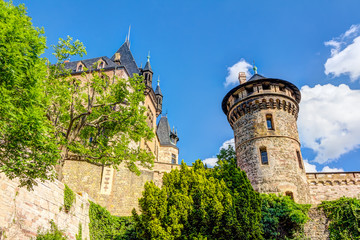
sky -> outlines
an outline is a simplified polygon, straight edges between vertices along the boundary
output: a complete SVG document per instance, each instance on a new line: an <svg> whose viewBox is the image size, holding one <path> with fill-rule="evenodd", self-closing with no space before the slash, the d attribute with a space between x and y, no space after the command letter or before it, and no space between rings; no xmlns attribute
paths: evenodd
<svg viewBox="0 0 360 240"><path fill-rule="evenodd" d="M302 1L239 1L235 0L207 1L184 0L180 1L161 1L143 0L115 1L110 0L98 1L67 1L13 0L14 4L25 3L34 26L44 27L49 49L42 55L54 62L50 46L56 44L59 38L64 38L68 35L83 42L87 50L87 58L103 56L111 57L123 43L131 25L130 43L132 52L138 64L145 64L147 55L150 50L154 81L160 77L161 90L164 96L163 113L167 113L170 124L178 130L180 140L178 146L180 150L179 159L183 159L189 165L197 159L202 159L210 165L214 164L214 158L221 147L233 143L233 132L220 105L225 94L238 84L237 73L244 70L249 78L253 73L251 69L254 60L258 69L258 73L266 77L279 78L293 83L301 90L302 96L298 124L302 153L307 172L322 171L360 171L360 16L358 12L360 8L360 2L347 0L339 1L332 0Z"/></svg>

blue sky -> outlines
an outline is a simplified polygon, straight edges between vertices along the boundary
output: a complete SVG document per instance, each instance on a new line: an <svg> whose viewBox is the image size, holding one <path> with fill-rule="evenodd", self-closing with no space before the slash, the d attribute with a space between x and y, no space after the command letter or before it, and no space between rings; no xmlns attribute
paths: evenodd
<svg viewBox="0 0 360 240"><path fill-rule="evenodd" d="M44 27L48 45L56 44L58 38L69 35L85 44L88 54L86 58L105 56L111 57L124 41L130 24L131 26L131 50L138 64L145 64L148 51L151 50L151 63L156 80L160 74L162 92L164 96L163 111L167 111L170 124L178 128L179 138L180 158L189 164L197 159L210 159L216 155L223 143L233 138L233 132L221 109L222 98L235 84L224 86L227 76L230 83L234 82L228 71L248 70L247 65L255 60L259 73L267 77L280 78L291 82L302 89L303 99L298 123L301 138L303 158L308 160L307 168L313 171L331 170L360 171L360 90L360 30L359 1L232 1L228 0L220 1L109 1L38 1L16 1L15 5L24 2L35 26ZM50 48L44 55L54 62Z"/></svg>

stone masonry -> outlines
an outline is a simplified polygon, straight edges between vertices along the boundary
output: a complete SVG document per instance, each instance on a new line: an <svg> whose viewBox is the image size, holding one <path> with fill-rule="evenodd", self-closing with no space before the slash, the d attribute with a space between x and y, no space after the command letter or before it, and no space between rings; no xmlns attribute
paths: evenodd
<svg viewBox="0 0 360 240"><path fill-rule="evenodd" d="M0 173L0 239L15 240L21 240L35 238L39 229L46 230L50 228L50 221L53 220L58 227L65 232L68 239L75 239L75 235L79 233L79 226L81 223L82 229L82 235L83 239L89 239L89 199L87 194L80 195L76 194L76 199L71 208L69 213L65 213L63 206L64 204L64 184L56 180L53 182L48 181L44 182L38 182L38 186L35 186L33 191L29 191L25 188L18 188L19 182L14 180L10 180L2 173Z"/></svg>

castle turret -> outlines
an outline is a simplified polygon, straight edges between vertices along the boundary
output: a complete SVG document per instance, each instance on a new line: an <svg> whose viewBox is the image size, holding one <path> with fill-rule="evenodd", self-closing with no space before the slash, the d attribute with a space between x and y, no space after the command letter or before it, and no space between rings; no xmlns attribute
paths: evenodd
<svg viewBox="0 0 360 240"><path fill-rule="evenodd" d="M152 86L152 82L153 72L151 68L150 61L150 53L147 58L147 61L145 66L142 70L142 74L144 77L144 79L146 87L151 88Z"/></svg>
<svg viewBox="0 0 360 240"><path fill-rule="evenodd" d="M155 90L156 104L156 111L157 117L161 114L162 110L162 105L163 97L160 87L160 79L158 79L157 84L157 86Z"/></svg>
<svg viewBox="0 0 360 240"><path fill-rule="evenodd" d="M230 124L234 131L235 143L238 167L245 171L252 185L256 191L266 193L281 193L291 196L296 201L302 203L310 203L309 191L303 162L301 156L300 145L296 121L298 116L299 109L299 105L301 97L299 89L290 82L279 79L264 77L256 73L256 69L254 68L255 73L248 81L244 81L241 77L240 85L232 89L224 98L222 104L222 108Z"/></svg>

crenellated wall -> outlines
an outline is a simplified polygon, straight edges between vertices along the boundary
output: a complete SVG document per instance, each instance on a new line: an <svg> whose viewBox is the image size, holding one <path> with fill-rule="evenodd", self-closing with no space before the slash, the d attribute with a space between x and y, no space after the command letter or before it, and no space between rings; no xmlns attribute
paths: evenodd
<svg viewBox="0 0 360 240"><path fill-rule="evenodd" d="M306 175L310 190L311 200L313 204L318 204L326 200L334 200L338 199L343 196L350 197L360 197L360 172L338 172L334 173L307 173Z"/></svg>
<svg viewBox="0 0 360 240"><path fill-rule="evenodd" d="M60 230L64 230L68 239L74 239L79 232L79 223L82 227L82 235L83 239L89 239L89 199L86 193L81 196L76 193L76 200L73 204L69 213L64 213L64 184L56 180L53 182L48 181L44 182L38 182L38 186L35 186L33 191L29 191L25 188L18 188L19 182L15 180L10 180L2 173L0 173L0 239L15 240L22 240L35 238L39 229L46 230L50 228L50 221L53 220Z"/></svg>

